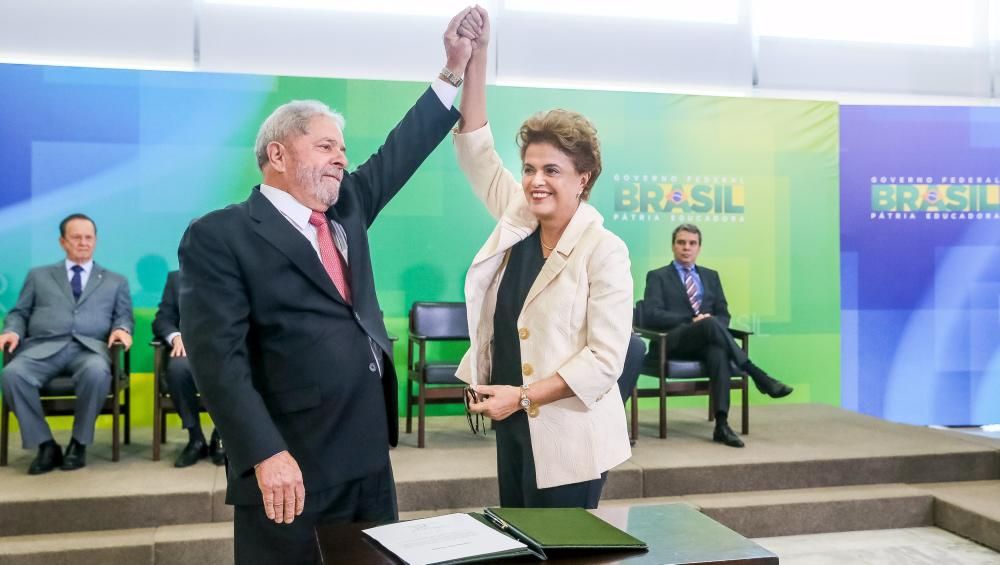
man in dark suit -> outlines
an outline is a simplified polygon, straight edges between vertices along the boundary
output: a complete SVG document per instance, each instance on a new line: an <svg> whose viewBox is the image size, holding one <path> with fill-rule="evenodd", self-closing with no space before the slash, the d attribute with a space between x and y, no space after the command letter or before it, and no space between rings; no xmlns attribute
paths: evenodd
<svg viewBox="0 0 1000 565"><path fill-rule="evenodd" d="M165 367L166 387L181 419L183 428L189 432L189 441L175 460L175 467L181 468L193 465L203 458L210 456L214 464L222 466L225 462L225 453L218 430L213 430L210 443L206 442L200 423L198 390L193 377L180 329L179 294L179 271L174 270L168 273L162 297L152 324L153 335L170 348Z"/></svg>
<svg viewBox="0 0 1000 565"><path fill-rule="evenodd" d="M127 349L132 343L133 318L128 282L120 275L107 270L92 260L96 242L96 224L84 214L71 214L60 223L60 243L66 254L66 259L56 264L33 269L29 272L16 304L6 318L0 340L0 349L18 353L2 371L3 395L18 419L24 448L39 448L28 470L31 475L46 473L58 466L65 470L74 470L86 466L86 448L93 440L95 422L111 384L109 346L120 341ZM72 436L64 454L54 439L45 418L40 398L40 388L62 373L72 374L76 398Z"/></svg>
<svg viewBox="0 0 1000 565"><path fill-rule="evenodd" d="M388 136L383 146L354 172L347 175L342 117L317 101L293 101L278 108L260 127L255 150L264 179L245 202L211 213L191 223L178 249L181 263L181 327L198 388L222 436L228 455L227 503L235 505L235 557L237 563L313 563L316 557L314 526L334 522L388 522L398 516L388 449L398 438L397 379L389 357L390 345L375 292L367 230L378 214L455 124L459 113L451 106L471 51L471 42L457 33L468 8L453 19L444 35L447 66Z"/></svg>
<svg viewBox="0 0 1000 565"><path fill-rule="evenodd" d="M716 271L694 264L701 249L701 231L693 224L682 224L673 231L672 242L674 261L667 266L648 272L643 304L643 324L651 328L668 331L667 346L672 357L698 360L704 363L716 403L716 425L712 439L732 447L743 447L744 443L728 424L731 363L748 373L760 391L774 398L786 397L793 389L772 377L749 360L741 348L737 346L728 330L730 314L719 276ZM656 347L650 347L651 356Z"/></svg>

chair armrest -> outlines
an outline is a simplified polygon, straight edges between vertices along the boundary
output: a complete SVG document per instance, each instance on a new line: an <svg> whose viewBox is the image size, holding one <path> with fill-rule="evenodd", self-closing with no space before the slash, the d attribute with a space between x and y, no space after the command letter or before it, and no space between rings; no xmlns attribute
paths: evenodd
<svg viewBox="0 0 1000 565"><path fill-rule="evenodd" d="M650 329L637 326L633 326L633 332L644 338L651 339L656 339L661 340L667 337L667 333L666 331Z"/></svg>
<svg viewBox="0 0 1000 565"><path fill-rule="evenodd" d="M737 339L741 339L747 337L755 333L752 331L733 328L729 328L729 331L732 336Z"/></svg>

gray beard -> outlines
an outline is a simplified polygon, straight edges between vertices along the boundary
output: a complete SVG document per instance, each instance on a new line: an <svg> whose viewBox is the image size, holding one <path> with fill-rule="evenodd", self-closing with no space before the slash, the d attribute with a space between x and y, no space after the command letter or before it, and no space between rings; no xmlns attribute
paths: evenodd
<svg viewBox="0 0 1000 565"><path fill-rule="evenodd" d="M325 186L322 177L322 172L300 165L296 167L295 176L298 183L302 186L306 187L310 194L326 205L331 206L335 205L339 198L339 183L335 186Z"/></svg>

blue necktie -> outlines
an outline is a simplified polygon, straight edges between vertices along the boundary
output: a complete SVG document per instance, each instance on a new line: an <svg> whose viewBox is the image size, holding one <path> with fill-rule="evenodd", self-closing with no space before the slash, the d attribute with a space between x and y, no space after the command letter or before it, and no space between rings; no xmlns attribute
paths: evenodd
<svg viewBox="0 0 1000 565"><path fill-rule="evenodd" d="M70 282L73 295L75 300L79 300L80 296L82 293L82 282L81 273L84 269L79 265L74 265L71 269L74 273Z"/></svg>

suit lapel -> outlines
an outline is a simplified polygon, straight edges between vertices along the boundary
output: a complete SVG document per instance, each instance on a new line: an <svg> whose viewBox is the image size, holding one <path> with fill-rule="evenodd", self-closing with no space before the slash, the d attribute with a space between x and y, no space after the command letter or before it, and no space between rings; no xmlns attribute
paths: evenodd
<svg viewBox="0 0 1000 565"><path fill-rule="evenodd" d="M259 187L255 187L248 202L249 214L256 222L253 226L254 231L283 254L310 280L321 290L335 300L347 304L336 289L312 246L281 214L259 191Z"/></svg>
<svg viewBox="0 0 1000 565"><path fill-rule="evenodd" d="M693 316L694 312L693 308L687 294L687 290L685 287L680 274L677 270L675 265L672 261L668 268L668 283L674 291L680 295L683 304L685 304L687 309ZM702 271L698 271L700 277ZM704 288L704 278L703 281L703 290Z"/></svg>
<svg viewBox="0 0 1000 565"><path fill-rule="evenodd" d="M555 278L565 267L572 252L579 242L588 228L595 223L599 225L603 223L601 216L594 208L583 201L574 215L556 246L545 262L540 273L529 290L522 308L522 313L528 306Z"/></svg>
<svg viewBox="0 0 1000 565"><path fill-rule="evenodd" d="M64 262L61 262L51 267L50 273L57 287L61 289L64 295L71 303L75 304L76 302L73 296L72 291L66 271Z"/></svg>
<svg viewBox="0 0 1000 565"><path fill-rule="evenodd" d="M702 291L702 298L701 303L703 312L708 311L710 312L713 304L712 300L713 296L711 289L710 291L709 277L706 272L696 265L695 268L701 281Z"/></svg>
<svg viewBox="0 0 1000 565"><path fill-rule="evenodd" d="M88 278L87 284L83 289L80 298L77 303L83 303L95 290L103 281L104 269L94 262L92 266L92 270Z"/></svg>

